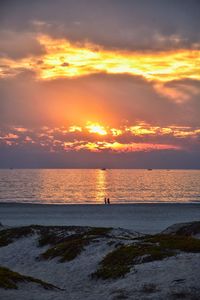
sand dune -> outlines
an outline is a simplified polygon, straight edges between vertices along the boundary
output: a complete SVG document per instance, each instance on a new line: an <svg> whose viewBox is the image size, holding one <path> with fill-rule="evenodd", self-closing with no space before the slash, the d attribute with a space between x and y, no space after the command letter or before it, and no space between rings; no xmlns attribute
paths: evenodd
<svg viewBox="0 0 200 300"><path fill-rule="evenodd" d="M61 289L45 289L42 285L32 282L22 282L18 284L18 289L8 289L0 288L1 300L13 299L28 300L56 300L67 299L71 300L86 299L90 300L97 299L113 299L198 299L200 292L199 278L200 274L199 264L200 254L200 241L192 236L200 231L200 223L196 223L194 232L190 230L190 236L178 235L178 231L182 227L186 228L187 224L176 226L177 233L174 226L168 229L168 237L173 239L175 234L175 239L182 242L171 248L172 253L158 257L151 254L150 259L146 260L145 255L140 255L139 259L133 260L123 275L119 269L114 269L115 273L110 273L108 278L99 277L94 274L100 269L103 259L110 253L119 253L120 249L129 249L140 245L142 251L147 248L144 245L150 237L158 239L159 235L146 236L132 230L83 227L47 227L35 226L20 228L8 228L2 227L0 234L0 265L26 276L31 276L60 288ZM69 247L76 247L69 249L76 255L71 257L71 252L67 251ZM155 247L155 243L150 239L149 243ZM187 241L188 237L191 241L188 247ZM67 247L63 248L63 244L67 243ZM192 229L190 223L188 228ZM169 235L171 229L173 233Z"/></svg>

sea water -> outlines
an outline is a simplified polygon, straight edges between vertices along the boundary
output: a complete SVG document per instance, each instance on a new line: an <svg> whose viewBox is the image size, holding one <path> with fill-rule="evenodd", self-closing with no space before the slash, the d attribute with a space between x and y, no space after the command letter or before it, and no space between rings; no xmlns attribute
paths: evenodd
<svg viewBox="0 0 200 300"><path fill-rule="evenodd" d="M136 203L200 203L200 170L138 170L134 169L128 170L117 169L113 170L84 169L24 169L8 170L2 169L0 172L0 202L38 203L49 204L100 204L104 203L104 198L109 197L112 204L125 203L123 204Z"/></svg>

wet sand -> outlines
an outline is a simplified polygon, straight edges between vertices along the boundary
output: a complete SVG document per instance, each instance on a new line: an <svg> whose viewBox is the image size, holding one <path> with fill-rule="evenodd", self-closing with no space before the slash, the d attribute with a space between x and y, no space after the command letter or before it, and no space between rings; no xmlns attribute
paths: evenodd
<svg viewBox="0 0 200 300"><path fill-rule="evenodd" d="M145 233L156 233L161 231L173 224L200 220L200 204L194 204L136 204L120 205L116 204L106 205L54 205L32 204L0 203L0 221L3 225L14 226L21 226L34 224L43 225L62 225L93 226L112 227L116 228L119 227Z"/></svg>

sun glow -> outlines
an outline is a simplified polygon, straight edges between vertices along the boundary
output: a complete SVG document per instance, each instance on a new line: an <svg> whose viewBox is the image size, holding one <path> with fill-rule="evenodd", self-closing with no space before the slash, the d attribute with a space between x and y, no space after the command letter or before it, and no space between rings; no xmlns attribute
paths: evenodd
<svg viewBox="0 0 200 300"><path fill-rule="evenodd" d="M95 133L101 135L107 135L107 132L105 128L97 123L92 123L88 122L87 126L86 124L86 129L88 129L88 132L91 133Z"/></svg>

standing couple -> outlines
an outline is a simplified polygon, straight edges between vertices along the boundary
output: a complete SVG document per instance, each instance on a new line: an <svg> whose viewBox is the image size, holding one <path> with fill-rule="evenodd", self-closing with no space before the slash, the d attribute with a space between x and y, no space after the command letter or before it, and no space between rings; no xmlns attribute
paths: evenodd
<svg viewBox="0 0 200 300"><path fill-rule="evenodd" d="M106 204L110 204L110 199L108 198L104 198L104 203Z"/></svg>

